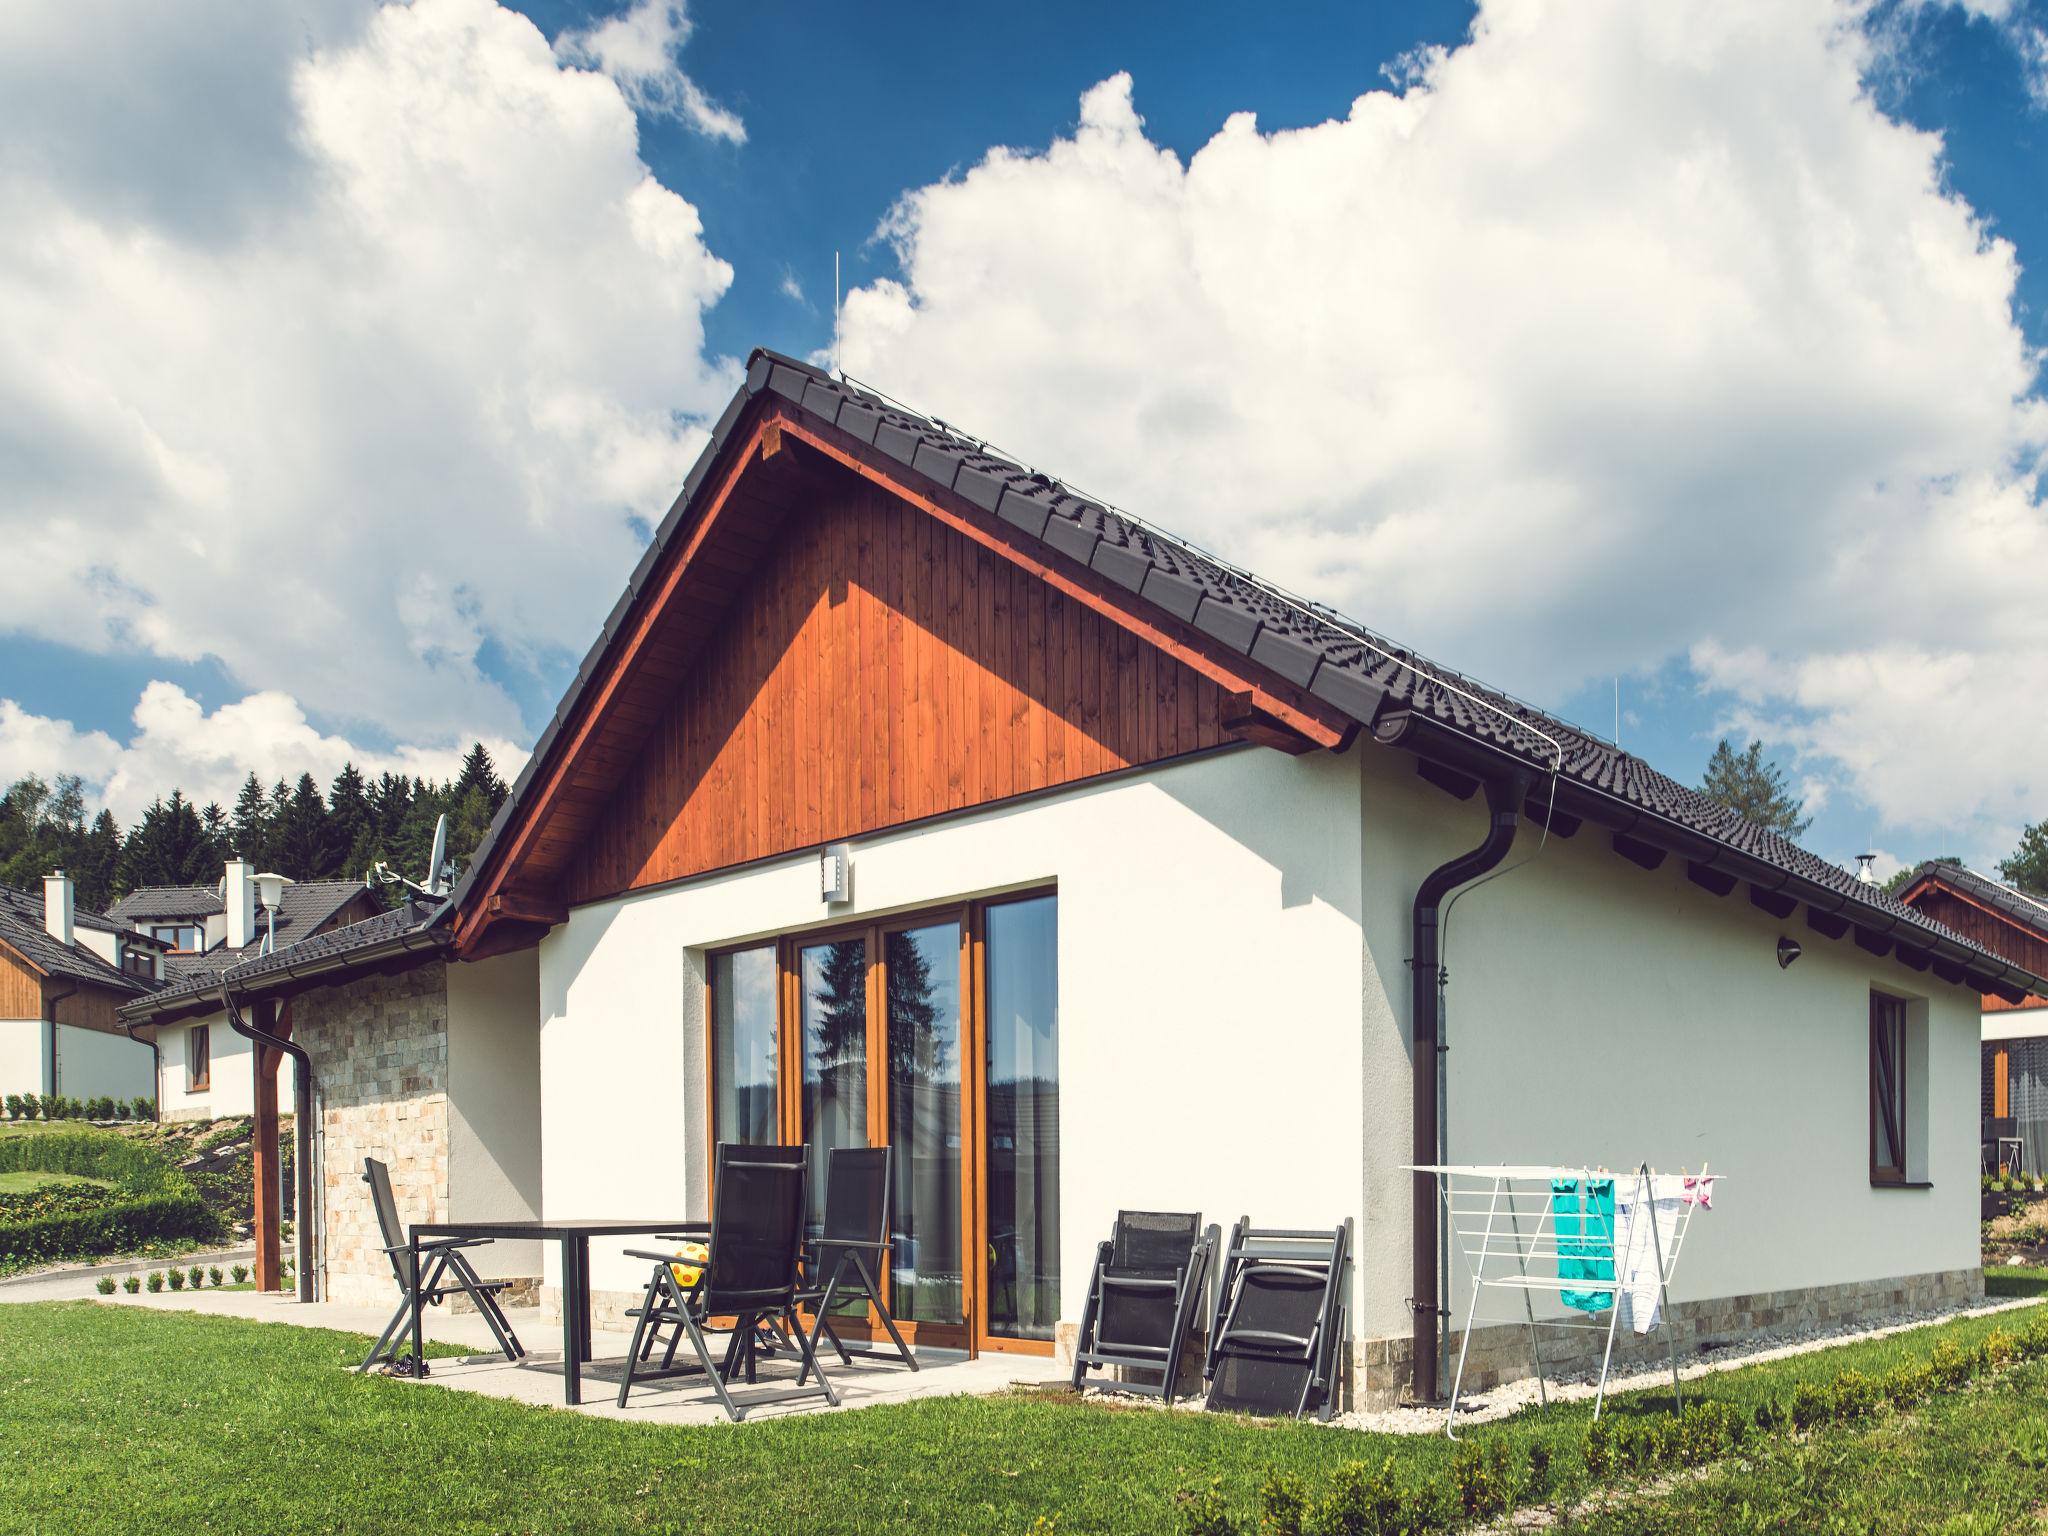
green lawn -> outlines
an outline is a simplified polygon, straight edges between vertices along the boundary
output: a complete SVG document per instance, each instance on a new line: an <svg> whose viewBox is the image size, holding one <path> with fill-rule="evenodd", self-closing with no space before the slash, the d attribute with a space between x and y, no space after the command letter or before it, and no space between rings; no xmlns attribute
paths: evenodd
<svg viewBox="0 0 2048 1536"><path fill-rule="evenodd" d="M29 1193L44 1188L68 1186L112 1188L112 1181L69 1173L27 1170L23 1171L0 1171L0 1195Z"/></svg>
<svg viewBox="0 0 2048 1536"><path fill-rule="evenodd" d="M1217 1479L1233 1509L1249 1514L1266 1474L1282 1468L1319 1480L1348 1460L1394 1458L1404 1483L1447 1475L1452 1448L1439 1437L1385 1437L1017 1394L997 1399L946 1399L732 1426L685 1429L616 1423L347 1373L366 1345L346 1334L75 1302L0 1308L0 1532L149 1531L687 1531L697 1536L760 1531L1029 1533L1036 1518L1057 1516L1057 1532L1173 1532L1175 1492ZM2048 1420L2035 1405L2048 1363L2015 1370L2034 1396L1998 1383L1844 1440L1897 1434L1914 1449L1897 1464L1946 1478L1959 1446L2031 1435L2048 1467ZM1974 1320L1715 1375L1701 1390L1744 1409L1852 1366L1873 1374L1927 1355L1940 1335L1973 1344L1994 1322ZM1719 1469L1659 1506L1687 1510L1686 1532L1721 1530L1737 1493L1774 1477L1797 1497L1827 1480L1772 1451L1759 1473ZM1577 1458L1590 1410L1580 1404L1470 1431L1475 1443L1552 1444L1561 1464ZM2034 1496L2033 1470L2000 1461L2000 1498ZM1652 1394L1614 1404L1621 1414L1659 1413L1664 1400ZM1965 1506L1935 1486L1920 1504L1952 1513ZM1780 1523L1754 1529L1827 1529L1811 1508L1814 1524ZM1996 1415L1974 1417L1968 1400L1997 1404ZM1940 1529L1864 1523L1843 1530Z"/></svg>

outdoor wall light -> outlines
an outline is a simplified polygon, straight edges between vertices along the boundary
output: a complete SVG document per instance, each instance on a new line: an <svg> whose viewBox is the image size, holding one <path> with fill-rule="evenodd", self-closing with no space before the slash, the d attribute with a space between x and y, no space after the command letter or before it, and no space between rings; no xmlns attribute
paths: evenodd
<svg viewBox="0 0 2048 1536"><path fill-rule="evenodd" d="M850 847L840 843L822 849L820 855L821 898L826 904L843 903L850 899Z"/></svg>
<svg viewBox="0 0 2048 1536"><path fill-rule="evenodd" d="M1776 952L1778 963L1781 969L1787 968L1802 955L1803 949L1799 942L1787 936L1781 936L1777 940Z"/></svg>

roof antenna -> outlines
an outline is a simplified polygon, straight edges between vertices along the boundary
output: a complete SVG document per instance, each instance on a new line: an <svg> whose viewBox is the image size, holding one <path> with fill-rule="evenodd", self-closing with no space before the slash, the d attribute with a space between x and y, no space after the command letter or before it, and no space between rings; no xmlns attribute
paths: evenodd
<svg viewBox="0 0 2048 1536"><path fill-rule="evenodd" d="M841 292L840 251L834 250L834 323L833 346L833 372L843 380L840 351Z"/></svg>
<svg viewBox="0 0 2048 1536"><path fill-rule="evenodd" d="M1614 722L1613 741L1615 746L1619 749L1619 680L1618 675L1614 678Z"/></svg>

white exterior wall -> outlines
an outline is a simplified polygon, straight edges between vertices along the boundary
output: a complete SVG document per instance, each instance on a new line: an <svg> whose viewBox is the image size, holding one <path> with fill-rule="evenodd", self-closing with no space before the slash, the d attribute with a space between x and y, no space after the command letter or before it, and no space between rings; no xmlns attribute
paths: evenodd
<svg viewBox="0 0 2048 1536"><path fill-rule="evenodd" d="M1700 1216L1676 1276L1676 1301L1977 1267L1978 997L1808 929L1802 911L1782 922L1753 907L1743 886L1720 898L1688 882L1679 857L1648 873L1614 854L1607 833L1589 825L1457 902L1447 924L1445 1029L1451 1160L1698 1168L1704 1161L1728 1177L1711 1212ZM1360 1261L1367 1270L1360 1338L1406 1333L1409 1262L1411 1091L1406 967L1412 895L1428 869L1481 840L1487 821L1482 797L1460 803L1415 776L1406 754L1364 753L1367 941L1383 991L1366 999L1367 1054L1384 1066L1368 1080L1368 1194ZM1928 1044L1924 1097L1928 1189L1874 1189L1869 1182L1868 994L1873 987L1921 1002ZM1781 932L1804 945L1803 958L1781 971L1774 950ZM1465 1262L1453 1253L1454 1306L1463 1318ZM1525 827L1508 862L1535 853L1539 836Z"/></svg>
<svg viewBox="0 0 2048 1536"><path fill-rule="evenodd" d="M111 1033L59 1023L56 1027L55 1092L68 1098L81 1099L108 1096L126 1100L152 1092L153 1056L148 1046L121 1033Z"/></svg>
<svg viewBox="0 0 2048 1536"><path fill-rule="evenodd" d="M540 945L540 1049L545 1203L548 1213L701 1213L703 1156L702 951L785 931L1056 882L1059 900L1062 1317L1078 1319L1090 1258L1121 1206L1197 1210L1225 1226L1244 1213L1267 1225L1330 1225L1359 1210L1361 1097L1358 774L1349 761L1248 748L853 843L853 902L828 909L819 902L816 854L579 908ZM595 1290L637 1291L646 1266L619 1258L617 1245L592 1245ZM550 1248L546 1283L560 1283Z"/></svg>
<svg viewBox="0 0 2048 1536"><path fill-rule="evenodd" d="M539 977L537 950L529 949L486 960L447 967L448 1218L453 1219L529 1219L541 1214L540 1057L537 1004ZM539 1244L498 1242L472 1251L472 1260L486 1277L522 1277L540 1274Z"/></svg>
<svg viewBox="0 0 2048 1536"><path fill-rule="evenodd" d="M229 1027L225 1014L216 1014L189 1022L161 1026L158 1035L160 1078L158 1100L160 1118L168 1120L245 1116L254 1114L254 1043ZM201 1029L209 1031L209 1088L199 1092L187 1092L187 1064L191 1033Z"/></svg>
<svg viewBox="0 0 2048 1536"><path fill-rule="evenodd" d="M48 1064L45 1058L45 1022L35 1019L25 1020L0 1020L0 1094L34 1094L40 1098L46 1091Z"/></svg>

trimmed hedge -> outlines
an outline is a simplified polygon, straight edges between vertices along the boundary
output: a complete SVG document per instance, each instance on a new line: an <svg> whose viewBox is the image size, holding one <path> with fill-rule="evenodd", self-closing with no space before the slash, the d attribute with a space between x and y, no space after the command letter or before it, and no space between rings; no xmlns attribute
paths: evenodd
<svg viewBox="0 0 2048 1536"><path fill-rule="evenodd" d="M0 1211L0 1269L24 1267L31 1264L133 1251L154 1243L212 1239L219 1235L220 1223L193 1185L152 1148L117 1134L79 1130L0 1140L0 1171L36 1171L82 1175L111 1181L116 1187L85 1208L74 1208L74 1199L42 1204L35 1214L11 1218Z"/></svg>

